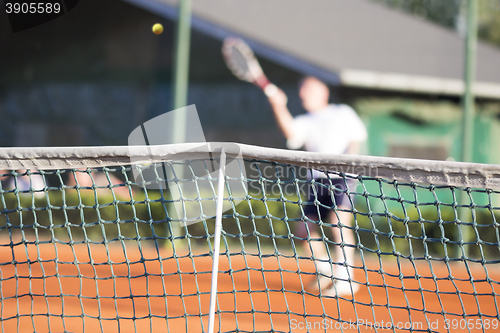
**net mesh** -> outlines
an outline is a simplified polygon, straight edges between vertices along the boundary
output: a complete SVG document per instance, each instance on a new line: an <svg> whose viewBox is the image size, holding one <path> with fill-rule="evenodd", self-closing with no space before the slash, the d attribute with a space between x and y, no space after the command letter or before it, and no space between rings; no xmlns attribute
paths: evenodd
<svg viewBox="0 0 500 333"><path fill-rule="evenodd" d="M443 332L460 330L474 332L496 331L499 323L500 239L498 218L500 214L500 191L490 188L426 184L381 177L377 174L342 172L320 167L308 168L299 163L245 157L239 163L241 173L226 175L225 203L229 205L223 216L215 330L220 332L379 331ZM86 168L34 168L0 171L0 314L2 331L149 331L207 331L214 225L215 218L208 206L215 205L217 182L210 169L219 158L215 155L208 157L135 164L101 162ZM197 218L185 218L190 203L197 207ZM194 184L192 194L185 190L185 184ZM21 151L11 150L14 157ZM23 162L30 158L15 157ZM471 175L456 175L464 179Z"/></svg>

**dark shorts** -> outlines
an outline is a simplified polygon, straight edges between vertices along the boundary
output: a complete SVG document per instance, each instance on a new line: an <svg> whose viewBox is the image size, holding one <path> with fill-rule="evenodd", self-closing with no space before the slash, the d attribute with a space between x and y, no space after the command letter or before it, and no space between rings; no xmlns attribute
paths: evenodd
<svg viewBox="0 0 500 333"><path fill-rule="evenodd" d="M305 238L308 236L307 232L306 223L308 224L309 229L318 227L317 223L321 220L324 222L328 220L334 206L341 209L352 209L351 198L346 193L347 187L352 193L355 189L355 183L352 179L334 178L328 179L320 178L314 181L318 184L309 186L307 203L303 205L305 216L309 219L308 222L300 222L297 226L295 233L298 237ZM330 190L330 185L334 186L335 190ZM313 203L317 200L320 204L316 205Z"/></svg>

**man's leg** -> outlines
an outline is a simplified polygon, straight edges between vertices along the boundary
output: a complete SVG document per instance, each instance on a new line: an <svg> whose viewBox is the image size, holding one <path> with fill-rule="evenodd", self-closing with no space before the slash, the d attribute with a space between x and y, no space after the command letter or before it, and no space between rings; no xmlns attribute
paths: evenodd
<svg viewBox="0 0 500 333"><path fill-rule="evenodd" d="M318 180L322 183L327 186L317 186L315 192L310 191L308 201L318 200L322 203L323 207L318 208L311 206L307 206L306 216L317 220L318 212L321 216L323 221L328 221L336 227L331 228L333 235L333 242L338 243L343 242L352 246L355 244L354 234L351 230L345 227L341 228L338 227L339 218L342 225L351 226L352 215L349 211L351 202L345 191L347 185L343 179L335 179L333 180ZM329 254L327 248L329 244L321 240L323 234L316 224L312 223L308 223L310 238L302 243L307 255L313 257L318 276L312 282L309 287L313 290L322 289L331 291L329 287L333 285L332 276L344 280L344 284L349 277L352 277L352 269L340 264L346 263L351 266L354 264L354 248L347 246L342 247L338 246L335 250L335 255ZM339 190L334 192L335 200L339 208L346 211L337 211L337 213L324 208L333 206L332 193L330 189L326 187L332 184ZM302 224L302 239L307 237L306 223ZM332 256L332 261L336 263L332 266L329 261Z"/></svg>
<svg viewBox="0 0 500 333"><path fill-rule="evenodd" d="M330 223L334 225L334 227L332 227L333 239L334 242L340 244L343 242L345 246L340 246L336 247L335 254L335 263L342 263L346 262L348 265L352 266L354 262L354 258L355 248L353 247L356 243L353 230L347 227L352 227L352 216L351 212L347 211L337 211L337 213L332 211L330 214ZM348 209L350 208L341 207L341 209ZM342 223L342 227L338 226Z"/></svg>
<svg viewBox="0 0 500 333"><path fill-rule="evenodd" d="M347 282L348 279L354 279L352 266L355 264L355 247L356 242L354 233L352 229L346 227L352 227L352 214L348 211L332 211L330 214L330 221L334 226L332 227L333 239L335 243L340 244L344 243L344 246L338 245L335 249L335 254L334 277L337 279L335 285L331 287L327 294L332 295L347 295L357 291L360 287L356 284ZM349 210L349 207L339 207L340 209ZM343 227L339 226L340 223Z"/></svg>
<svg viewBox="0 0 500 333"><path fill-rule="evenodd" d="M318 276L311 280L311 281L307 288L308 290L313 292L317 291L321 288L329 288L333 283L331 278L332 274L332 268L328 260L329 256L326 248L327 244L321 240L323 235L317 231L318 227L312 223L308 223L309 231L309 238L307 232L301 237L309 239L300 242L302 246L305 255L313 260Z"/></svg>
<svg viewBox="0 0 500 333"><path fill-rule="evenodd" d="M308 221L299 224L296 232L297 236L306 239L300 242L305 255L313 261L317 275L311 280L306 289L312 292L316 292L320 289L328 288L333 284L332 277L332 267L329 261L330 257L327 248L328 244L322 240L323 232L318 224L319 220L326 221L329 217L328 209L309 204L304 207L304 214ZM313 189L312 184L309 188L308 199L308 203L313 203L317 200L325 206L331 206L330 193L322 186L317 185ZM320 184L323 180L315 180ZM326 237L330 238L330 234L327 234Z"/></svg>

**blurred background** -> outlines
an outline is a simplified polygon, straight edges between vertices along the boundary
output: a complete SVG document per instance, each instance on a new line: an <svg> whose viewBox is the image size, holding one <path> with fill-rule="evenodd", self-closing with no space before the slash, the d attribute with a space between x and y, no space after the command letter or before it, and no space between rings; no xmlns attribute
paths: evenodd
<svg viewBox="0 0 500 333"><path fill-rule="evenodd" d="M296 115L304 112L298 96L298 82L305 75L315 75L330 85L332 102L349 104L357 111L367 126L370 136L362 152L369 155L434 159L461 159L462 107L466 21L466 0L268 0L238 1L216 0L192 0L188 104L196 104L207 141L227 141L281 148L285 148L285 140L278 130L266 97L258 88L235 78L226 67L220 52L222 40L231 34L245 39L254 50L267 76L288 94L290 111ZM173 109L173 79L178 0L84 0L62 17L28 30L12 33L4 10L0 15L0 146L126 145L129 133L145 121ZM478 5L478 34L474 125L473 162L500 163L498 144L500 140L500 0L479 0ZM151 27L160 22L165 29L162 35L152 34Z"/></svg>

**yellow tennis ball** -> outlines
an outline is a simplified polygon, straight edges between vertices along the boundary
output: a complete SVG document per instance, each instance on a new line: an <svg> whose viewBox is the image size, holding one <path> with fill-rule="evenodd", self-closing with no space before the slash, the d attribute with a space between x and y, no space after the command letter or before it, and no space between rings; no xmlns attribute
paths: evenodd
<svg viewBox="0 0 500 333"><path fill-rule="evenodd" d="M154 24L152 28L153 33L157 34L158 35L162 33L163 32L163 28L162 24L156 23L158 24Z"/></svg>

